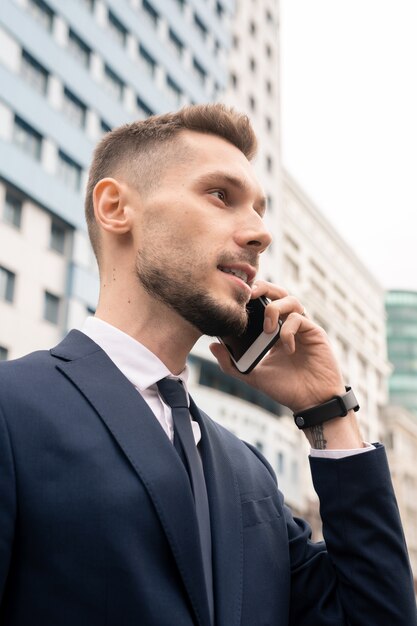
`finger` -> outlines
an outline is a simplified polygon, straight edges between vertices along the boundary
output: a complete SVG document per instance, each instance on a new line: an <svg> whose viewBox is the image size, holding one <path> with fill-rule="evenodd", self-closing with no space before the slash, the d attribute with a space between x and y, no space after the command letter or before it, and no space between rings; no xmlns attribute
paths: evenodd
<svg viewBox="0 0 417 626"><path fill-rule="evenodd" d="M268 304L265 310L264 329L265 332L273 332L277 327L279 317L284 318L294 312L303 315L305 312L305 308L295 296L287 296L285 297L274 301Z"/></svg>
<svg viewBox="0 0 417 626"><path fill-rule="evenodd" d="M233 364L231 360L230 356L227 350L223 344L219 343L213 343L209 345L210 350L215 358L216 358L221 369L224 373L229 374L235 376L239 372Z"/></svg>
<svg viewBox="0 0 417 626"><path fill-rule="evenodd" d="M308 330L314 326L314 324L300 313L292 312L288 316L281 328L280 339L285 351L289 354L293 354L296 348L295 337L300 330Z"/></svg>
<svg viewBox="0 0 417 626"><path fill-rule="evenodd" d="M257 280L252 287L252 298L257 298L261 296L265 296L272 300L276 300L288 296L288 292L283 288L267 281L261 280Z"/></svg>

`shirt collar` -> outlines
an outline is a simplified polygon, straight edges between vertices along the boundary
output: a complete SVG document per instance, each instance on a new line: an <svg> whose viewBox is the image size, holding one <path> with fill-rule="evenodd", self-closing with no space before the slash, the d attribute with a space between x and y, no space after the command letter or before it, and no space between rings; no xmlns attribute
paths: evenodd
<svg viewBox="0 0 417 626"><path fill-rule="evenodd" d="M158 357L142 344L129 335L112 325L96 317L88 317L81 330L103 349L125 376L141 392L155 384L162 378L175 376ZM187 364L183 371L174 377L181 380L186 390L189 372Z"/></svg>

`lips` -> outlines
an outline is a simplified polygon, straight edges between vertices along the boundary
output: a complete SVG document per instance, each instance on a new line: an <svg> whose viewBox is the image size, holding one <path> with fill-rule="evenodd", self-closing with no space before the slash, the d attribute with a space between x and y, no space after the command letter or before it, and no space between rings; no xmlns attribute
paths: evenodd
<svg viewBox="0 0 417 626"><path fill-rule="evenodd" d="M229 264L227 265L219 265L218 268L221 271L225 273L234 275L245 283L249 286L255 277L256 271L248 264Z"/></svg>

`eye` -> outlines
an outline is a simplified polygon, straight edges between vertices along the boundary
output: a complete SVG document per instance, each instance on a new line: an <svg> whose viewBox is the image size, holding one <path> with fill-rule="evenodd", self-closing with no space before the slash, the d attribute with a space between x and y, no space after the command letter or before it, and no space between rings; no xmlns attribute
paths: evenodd
<svg viewBox="0 0 417 626"><path fill-rule="evenodd" d="M219 189L218 189L210 192L211 195L215 195L217 198L223 202L226 202L226 195L224 191Z"/></svg>

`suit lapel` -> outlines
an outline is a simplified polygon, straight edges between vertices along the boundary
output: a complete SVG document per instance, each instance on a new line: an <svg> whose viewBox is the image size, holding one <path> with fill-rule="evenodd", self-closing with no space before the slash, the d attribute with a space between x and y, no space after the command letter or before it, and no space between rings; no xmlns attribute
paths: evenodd
<svg viewBox="0 0 417 626"><path fill-rule="evenodd" d="M199 625L206 626L210 624L194 504L187 474L179 457L156 418L135 388L114 364L103 350L83 333L71 331L60 345L50 351L52 355L59 358L56 368L71 381L95 409L120 447L126 458L137 473L154 505L170 546Z"/></svg>
<svg viewBox="0 0 417 626"><path fill-rule="evenodd" d="M243 532L240 496L237 481L217 426L209 417L199 410L191 398L191 411L193 416L199 423L202 433L201 450L210 508L213 556L213 571L216 626L238 626L241 620L242 600L243 554Z"/></svg>

